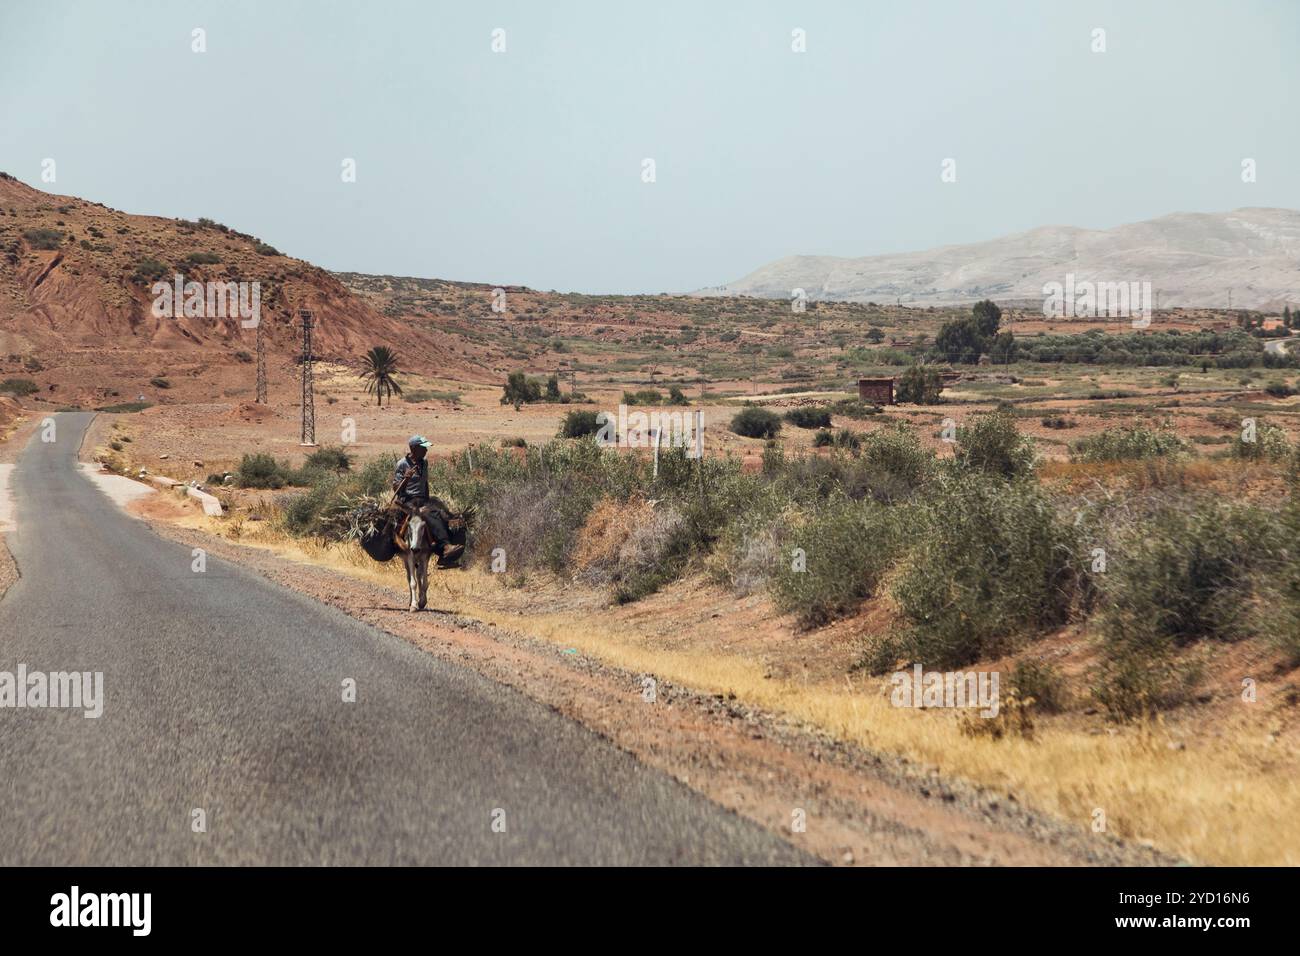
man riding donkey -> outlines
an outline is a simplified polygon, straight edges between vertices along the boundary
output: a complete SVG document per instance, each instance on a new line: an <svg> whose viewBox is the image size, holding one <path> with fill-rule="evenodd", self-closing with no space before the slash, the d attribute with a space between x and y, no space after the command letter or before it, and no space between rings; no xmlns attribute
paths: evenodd
<svg viewBox="0 0 1300 956"><path fill-rule="evenodd" d="M451 543L448 522L453 518L443 501L429 495L427 454L432 444L422 436L414 435L408 441L408 454L397 463L392 483L398 506L409 515L416 515L423 519L435 543L434 552L439 555L443 563L452 563L464 549L464 545Z"/></svg>

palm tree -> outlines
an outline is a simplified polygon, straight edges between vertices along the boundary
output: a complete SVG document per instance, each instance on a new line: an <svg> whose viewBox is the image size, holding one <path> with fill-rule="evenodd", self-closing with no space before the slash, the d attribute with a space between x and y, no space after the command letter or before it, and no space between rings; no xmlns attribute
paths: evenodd
<svg viewBox="0 0 1300 956"><path fill-rule="evenodd" d="M366 383L367 394L376 394L377 404L381 405L385 394L389 397L390 405L392 395L402 395L402 390L393 376L398 370L396 354L386 346L377 346L370 349L363 359L363 369L360 376Z"/></svg>

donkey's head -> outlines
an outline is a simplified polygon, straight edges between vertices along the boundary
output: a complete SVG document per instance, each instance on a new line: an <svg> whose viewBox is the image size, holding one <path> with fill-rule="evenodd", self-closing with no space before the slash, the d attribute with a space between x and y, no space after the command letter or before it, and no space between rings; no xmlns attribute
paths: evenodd
<svg viewBox="0 0 1300 956"><path fill-rule="evenodd" d="M399 547L402 551L418 552L432 552L434 548L434 542L427 522L419 514L411 514L404 527L400 531L397 539Z"/></svg>

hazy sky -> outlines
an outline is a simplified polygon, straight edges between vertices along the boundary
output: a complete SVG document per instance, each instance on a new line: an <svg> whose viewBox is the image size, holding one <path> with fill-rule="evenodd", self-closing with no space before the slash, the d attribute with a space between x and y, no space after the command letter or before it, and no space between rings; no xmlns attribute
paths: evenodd
<svg viewBox="0 0 1300 956"><path fill-rule="evenodd" d="M76 195L135 213L213 218L327 268L598 292L681 292L734 280L773 259L792 254L868 255L979 240L1049 224L1105 227L1178 211L1220 211L1247 205L1300 207L1300 4L1292 0L1025 2L757 2L737 0L438 2L0 0L0 168L48 191ZM1244 157L1256 159L1258 182L1240 181ZM44 158L56 160L57 182L40 183ZM955 158L957 182L941 183L941 163ZM343 159L356 159L356 182L341 182ZM191 51L194 28L206 29L206 53ZM806 53L791 51L795 28L806 30ZM1096 27L1105 29L1106 52L1091 52ZM641 181L645 158L654 159L656 182ZM505 30L505 53L491 50L495 28Z"/></svg>

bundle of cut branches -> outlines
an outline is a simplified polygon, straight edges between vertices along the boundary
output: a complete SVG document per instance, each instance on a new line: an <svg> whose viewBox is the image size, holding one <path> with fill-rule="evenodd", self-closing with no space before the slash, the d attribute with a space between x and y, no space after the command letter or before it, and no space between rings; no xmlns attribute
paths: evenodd
<svg viewBox="0 0 1300 956"><path fill-rule="evenodd" d="M358 495L345 498L343 502L320 516L319 527L324 535L335 540L356 541L371 538L396 524L401 514L391 495L381 498L371 495Z"/></svg>

